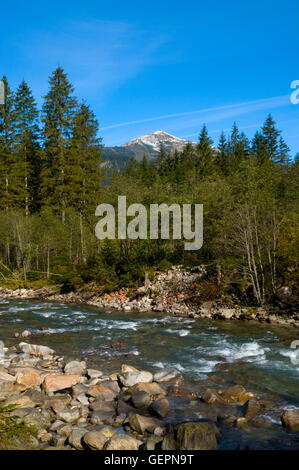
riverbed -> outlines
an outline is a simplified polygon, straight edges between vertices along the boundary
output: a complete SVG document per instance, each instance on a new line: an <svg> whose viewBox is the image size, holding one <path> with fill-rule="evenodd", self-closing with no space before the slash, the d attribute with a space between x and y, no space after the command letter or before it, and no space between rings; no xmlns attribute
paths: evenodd
<svg viewBox="0 0 299 470"><path fill-rule="evenodd" d="M20 341L13 336L27 329L34 335L23 341L50 346L60 354L72 359L86 359L90 367L96 367L108 373L114 372L124 363L153 372L164 368L176 368L182 373L187 389L199 394L208 387L223 388L236 384L242 385L251 392L270 403L263 416L264 422L273 425L273 429L261 432L260 442L255 442L255 448L269 448L269 438L272 443L270 448L289 448L289 441L294 448L294 439L288 441L287 431L281 429L280 418L281 410L299 408L299 353L290 347L292 342L299 339L298 329L251 322L234 321L198 320L168 316L162 314L107 311L87 307L35 301L1 300L0 305L0 338L7 345L13 345ZM223 448L230 448L234 438L228 436ZM182 420L193 416L186 411L182 413ZM205 409L199 407L196 412L199 417L203 415Z"/></svg>

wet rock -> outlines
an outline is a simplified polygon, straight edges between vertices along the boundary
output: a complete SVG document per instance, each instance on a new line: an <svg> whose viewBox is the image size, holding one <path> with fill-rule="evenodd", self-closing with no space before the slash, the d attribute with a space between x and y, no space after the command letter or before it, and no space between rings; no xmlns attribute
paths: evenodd
<svg viewBox="0 0 299 470"><path fill-rule="evenodd" d="M75 423L80 417L80 413L78 409L65 409L57 412L57 418L68 423Z"/></svg>
<svg viewBox="0 0 299 470"><path fill-rule="evenodd" d="M137 414L131 414L128 419L129 424L132 429L137 432L141 434L143 434L147 431L153 433L157 427L165 428L165 424L158 420L154 418L144 416Z"/></svg>
<svg viewBox="0 0 299 470"><path fill-rule="evenodd" d="M145 371L140 371L134 372L128 371L130 372L124 372L121 376L120 374L119 378L124 387L131 387L139 383L149 383L153 381L153 375L151 372Z"/></svg>
<svg viewBox="0 0 299 470"><path fill-rule="evenodd" d="M72 375L83 375L86 373L87 369L86 362L84 361L71 361L65 365L64 370L65 374Z"/></svg>
<svg viewBox="0 0 299 470"><path fill-rule="evenodd" d="M80 376L78 375L49 375L45 377L43 384L43 388L46 393L54 392L70 388L80 382Z"/></svg>
<svg viewBox="0 0 299 470"><path fill-rule="evenodd" d="M163 439L162 446L162 450L216 450L218 446L215 434L215 426L207 422L192 422L180 424L176 427L173 433L167 436Z"/></svg>
<svg viewBox="0 0 299 470"><path fill-rule="evenodd" d="M95 450L102 450L106 442L114 435L116 431L113 431L109 428L107 427L103 429L98 431L92 431L88 432L85 434L83 439L85 443L90 449Z"/></svg>
<svg viewBox="0 0 299 470"><path fill-rule="evenodd" d="M262 410L262 406L258 401L254 399L250 399L243 405L243 409L242 410L245 418L246 417L247 419L251 419L253 418Z"/></svg>
<svg viewBox="0 0 299 470"><path fill-rule="evenodd" d="M89 387L88 386L87 395L89 396L97 398L104 401L113 401L117 395L117 393L109 388L102 385L93 385Z"/></svg>
<svg viewBox="0 0 299 470"><path fill-rule="evenodd" d="M154 374L154 381L160 383L169 383L175 385L179 385L183 380L181 373L178 370L175 369L171 370L163 370L158 372Z"/></svg>
<svg viewBox="0 0 299 470"><path fill-rule="evenodd" d="M127 434L115 434L106 442L104 446L104 450L138 450L141 445L142 445L142 441L139 440Z"/></svg>
<svg viewBox="0 0 299 470"><path fill-rule="evenodd" d="M284 427L293 431L299 431L299 409L298 409L286 411L282 414L281 418L282 424Z"/></svg>
<svg viewBox="0 0 299 470"><path fill-rule="evenodd" d="M201 396L201 400L205 403L210 404L222 404L225 402L223 398L216 392L211 389L206 389Z"/></svg>
<svg viewBox="0 0 299 470"><path fill-rule="evenodd" d="M236 427L240 428L241 429L246 432L249 432L250 430L247 419L244 417L240 417L238 418L237 418L235 423Z"/></svg>
<svg viewBox="0 0 299 470"><path fill-rule="evenodd" d="M168 415L170 408L169 401L165 398L161 398L163 399L156 400L152 402L149 409L151 413L155 414L156 415L160 418L164 418Z"/></svg>
<svg viewBox="0 0 299 470"><path fill-rule="evenodd" d="M231 387L228 389L223 391L219 391L219 393L224 400L228 403L234 403L236 402L242 404L254 397L254 396L251 392L247 392L245 388L244 387L239 385L234 385L236 386Z"/></svg>
<svg viewBox="0 0 299 470"><path fill-rule="evenodd" d="M131 398L132 400L133 405L137 408L144 408L148 407L151 402L151 397L147 392L140 390L142 391L137 391L133 393Z"/></svg>
<svg viewBox="0 0 299 470"><path fill-rule="evenodd" d="M75 429L74 427L68 438L68 443L74 448L78 450L83 450L82 441L83 436L87 433L86 429L85 429L77 427Z"/></svg>

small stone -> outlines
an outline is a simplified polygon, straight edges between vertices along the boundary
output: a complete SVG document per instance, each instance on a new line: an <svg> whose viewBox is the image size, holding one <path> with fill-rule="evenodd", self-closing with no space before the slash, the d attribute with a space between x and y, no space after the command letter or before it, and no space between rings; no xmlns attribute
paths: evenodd
<svg viewBox="0 0 299 470"><path fill-rule="evenodd" d="M172 370L163 370L158 372L154 374L154 381L160 383L170 383L174 385L179 385L182 381L183 379L181 374L178 370L174 369Z"/></svg>
<svg viewBox="0 0 299 470"><path fill-rule="evenodd" d="M136 372L124 372L121 376L120 374L119 378L122 384L126 387L131 387L139 383L149 383L153 381L153 374L147 371L138 371Z"/></svg>
<svg viewBox="0 0 299 470"><path fill-rule="evenodd" d="M128 419L129 424L132 429L137 432L141 434L144 434L146 430L147 431L153 433L154 433L154 431L157 427L161 426L161 422L154 418L144 416L137 414L131 414ZM166 425L163 426L163 422L161 427L166 427L164 426Z"/></svg>

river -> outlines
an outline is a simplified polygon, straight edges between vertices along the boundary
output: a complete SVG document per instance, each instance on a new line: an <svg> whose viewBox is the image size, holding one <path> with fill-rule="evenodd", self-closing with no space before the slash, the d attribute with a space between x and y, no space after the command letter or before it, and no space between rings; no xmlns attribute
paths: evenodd
<svg viewBox="0 0 299 470"><path fill-rule="evenodd" d="M280 413L285 409L299 408L299 353L290 347L292 341L299 339L299 329L282 327L252 322L199 320L166 316L161 314L107 311L87 307L35 301L0 300L0 338L8 345L16 344L14 333L29 329L34 335L27 340L32 343L46 345L55 349L57 353L73 359L78 358L87 360L90 367L97 367L106 372L116 372L123 362L147 370L154 371L164 368L177 368L184 375L186 387L198 393L208 386L223 388L235 384L244 385L246 389L271 402L272 406L267 409L264 416L265 421L277 426L277 430L271 438L281 442ZM287 439L285 444L273 444L273 448L288 448ZM257 448L269 448L269 438L264 445L260 443ZM223 448L231 448L227 442Z"/></svg>

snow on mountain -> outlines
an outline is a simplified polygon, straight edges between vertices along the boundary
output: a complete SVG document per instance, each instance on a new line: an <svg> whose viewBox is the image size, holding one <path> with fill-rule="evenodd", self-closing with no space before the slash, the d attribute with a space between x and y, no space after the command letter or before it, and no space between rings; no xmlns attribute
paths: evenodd
<svg viewBox="0 0 299 470"><path fill-rule="evenodd" d="M136 145L143 146L151 146L153 151L159 152L161 144L168 150L175 150L173 149L181 150L189 141L174 136L166 132L162 131L155 131L155 132L138 137L122 145L126 147L131 147Z"/></svg>

